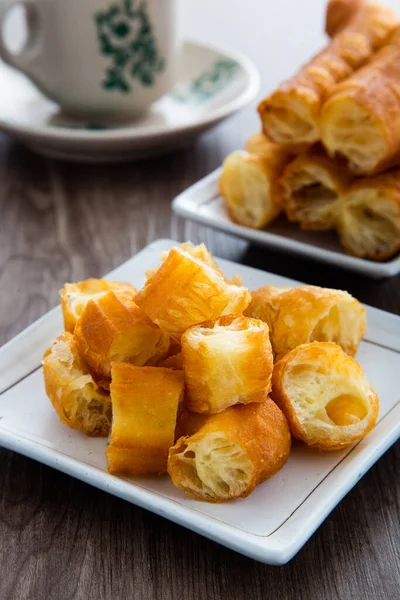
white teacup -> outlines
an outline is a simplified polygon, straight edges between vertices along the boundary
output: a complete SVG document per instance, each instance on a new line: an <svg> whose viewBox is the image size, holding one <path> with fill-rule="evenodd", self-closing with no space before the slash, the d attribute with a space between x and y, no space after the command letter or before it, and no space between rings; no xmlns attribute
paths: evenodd
<svg viewBox="0 0 400 600"><path fill-rule="evenodd" d="M95 118L99 121L127 120L142 113L156 100L172 87L175 81L179 44L177 28L178 0L22 0L0 0L0 30L4 30L4 20L11 7L16 4L23 4L26 11L28 38L24 47L18 55L11 52L0 34L0 55L4 61L27 75L45 95L57 103L68 114L85 118Z"/></svg>

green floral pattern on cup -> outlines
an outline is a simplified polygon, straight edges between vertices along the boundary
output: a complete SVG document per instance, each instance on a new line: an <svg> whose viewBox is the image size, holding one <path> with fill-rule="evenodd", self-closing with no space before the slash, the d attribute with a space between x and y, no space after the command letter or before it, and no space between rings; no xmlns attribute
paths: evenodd
<svg viewBox="0 0 400 600"><path fill-rule="evenodd" d="M129 93L133 90L133 81L135 80L145 87L152 87L156 76L164 70L165 61L159 54L156 41L153 32L147 9L147 3L143 0L138 3L134 0L121 0L119 4L110 4L107 10L97 13L95 18L101 53L110 59L110 65L106 71L105 78L100 85L107 90Z"/></svg>
<svg viewBox="0 0 400 600"><path fill-rule="evenodd" d="M186 85L181 85L176 87L171 94L175 100L185 103L193 103L195 104L203 102L211 98L224 89L233 78L239 68L239 64L232 60L220 60L215 62L212 66Z"/></svg>

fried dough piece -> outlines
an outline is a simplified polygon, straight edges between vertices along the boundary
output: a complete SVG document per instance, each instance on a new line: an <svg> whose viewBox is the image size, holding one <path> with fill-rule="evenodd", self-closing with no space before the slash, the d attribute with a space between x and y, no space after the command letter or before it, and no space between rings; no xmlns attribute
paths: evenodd
<svg viewBox="0 0 400 600"><path fill-rule="evenodd" d="M331 229L335 226L341 206L341 197L347 190L352 178L343 160L334 160L328 157L321 147L317 146L301 154L285 168L280 183L282 187L282 199L284 211L290 221L300 223L301 228L305 230L326 230Z"/></svg>
<svg viewBox="0 0 400 600"><path fill-rule="evenodd" d="M174 484L190 496L196 499L214 503L248 496L258 484L273 476L283 467L289 455L291 440L288 424L283 414L269 397L262 402L230 407L221 413L208 416L187 413L185 418L186 436L180 438L170 450L168 461L168 471Z"/></svg>
<svg viewBox="0 0 400 600"><path fill-rule="evenodd" d="M349 168L356 174L374 174L398 162L400 157L400 28L388 44L377 53L366 66L355 73L348 79L336 87L322 109L320 123L321 138L330 155L342 155L348 160Z"/></svg>
<svg viewBox="0 0 400 600"><path fill-rule="evenodd" d="M312 286L302 286L280 291L267 285L253 292L253 302L245 313L249 316L258 316L263 315L270 328L270 337L273 350L277 361L292 349L302 344L314 341L334 342L350 355L355 355L361 340L365 334L366 322L365 310L359 302L348 293L344 291Z"/></svg>
<svg viewBox="0 0 400 600"><path fill-rule="evenodd" d="M375 3L363 3L345 27L330 41L329 45L298 71L292 78L280 85L274 93L261 102L258 108L262 122L264 134L271 140L299 151L319 140L318 122L322 105L332 92L336 84L344 80L365 63L380 48L385 44L399 23L398 17L390 9Z"/></svg>
<svg viewBox="0 0 400 600"><path fill-rule="evenodd" d="M275 365L272 381L273 399L283 411L287 418L294 436L304 441L310 446L326 451L340 450L364 438L376 423L379 409L379 398L367 380L360 365L351 357L344 353L340 347L332 343L314 342L295 348Z"/></svg>
<svg viewBox="0 0 400 600"><path fill-rule="evenodd" d="M113 363L111 390L113 417L110 441L106 453L108 461L108 472L129 475L160 473L166 471L167 467L168 452L174 441L176 423L179 406L183 398L184 380L182 371L156 367L139 367L125 363Z"/></svg>
<svg viewBox="0 0 400 600"><path fill-rule="evenodd" d="M172 248L167 257L155 274L147 281L144 287L136 296L135 301L145 314L167 334L178 342L185 330L192 326L208 320L213 320L228 314L241 314L250 302L250 293L246 288L228 283L223 276L214 269L181 248Z"/></svg>
<svg viewBox="0 0 400 600"><path fill-rule="evenodd" d="M331 38L338 33L345 27L347 26L350 21L356 14L363 4L365 6L365 0L329 0L326 10L326 14L325 31Z"/></svg>
<svg viewBox="0 0 400 600"><path fill-rule="evenodd" d="M203 243L195 245L190 242L185 242L175 247L182 249L195 258L203 262L208 266L216 270L217 273L224 277L227 282L240 286L242 285L242 280L240 276L236 275L230 279L227 278L217 264L212 254ZM146 270L146 278L148 279L153 276L159 267ZM161 255L160 259L164 262L170 251L164 251Z"/></svg>
<svg viewBox="0 0 400 600"><path fill-rule="evenodd" d="M369 177L355 182L343 199L337 223L337 228L341 242L348 252L358 257L376 260L386 260L395 255L400 249L400 169L395 170L373 177Z"/></svg>
<svg viewBox="0 0 400 600"><path fill-rule="evenodd" d="M292 156L292 153L288 153L288 151L284 149L278 144L272 142L261 132L253 134L246 140L245 149L248 153L262 157L269 157L273 158L274 153L278 153L278 160L286 161L286 159Z"/></svg>
<svg viewBox="0 0 400 600"><path fill-rule="evenodd" d="M61 421L66 425L74 429L78 429L90 436L108 436L111 424L111 402L109 393L100 389L91 375L88 368L80 356L73 337L69 332L65 332L55 340L51 346L45 351L43 358L43 369L46 392Z"/></svg>
<svg viewBox="0 0 400 600"><path fill-rule="evenodd" d="M125 290L129 292L134 296L138 291L132 284L102 279L96 279L92 278L76 283L66 283L60 291L61 304L64 322L64 327L66 331L73 333L75 328L76 322L79 317L82 313L89 300L96 300L102 297L110 290Z"/></svg>
<svg viewBox="0 0 400 600"><path fill-rule="evenodd" d="M110 291L96 300L89 300L76 324L74 335L81 355L99 377L106 378L110 376L112 362L127 362L140 366L157 361L167 354L170 344L169 337L160 330L145 314L133 300L134 296L128 294L124 291Z"/></svg>
<svg viewBox="0 0 400 600"><path fill-rule="evenodd" d="M270 142L261 134L257 134L248 140L246 150L233 152L224 160L219 185L221 195L224 199L227 210L233 221L248 227L259 229L264 227L279 215L282 209L281 189L278 182L284 168L291 158L292 154L277 144Z"/></svg>
<svg viewBox="0 0 400 600"><path fill-rule="evenodd" d="M182 348L185 376L187 406L191 411L206 414L218 413L235 404L247 404L251 402L262 402L270 390L273 361L272 351L267 324L263 321L235 315L231 315L190 328L182 335Z"/></svg>
<svg viewBox="0 0 400 600"><path fill-rule="evenodd" d="M295 288L293 288L286 286L279 287L266 285L251 292L251 301L248 307L244 312L244 315L252 318L259 319L267 323L270 331L270 335L280 308L280 295Z"/></svg>

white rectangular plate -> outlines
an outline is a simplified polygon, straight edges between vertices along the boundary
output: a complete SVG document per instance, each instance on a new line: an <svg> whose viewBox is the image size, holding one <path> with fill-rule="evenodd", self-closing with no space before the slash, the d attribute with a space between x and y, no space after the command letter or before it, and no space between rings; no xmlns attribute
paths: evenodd
<svg viewBox="0 0 400 600"><path fill-rule="evenodd" d="M287 464L275 477L259 486L249 498L218 505L197 502L188 498L173 485L167 475L153 477L121 478L107 474L105 456L106 440L90 438L61 424L45 395L40 364L43 351L62 330L61 311L57 307L0 349L0 445L35 459L106 491L170 519L246 555L267 563L283 564L292 558L341 499L398 437L400 432L400 394L396 377L400 366L400 318L373 308L368 308L368 331L357 356L380 396L381 406L378 424L367 438L350 449L336 453L316 453L299 444L295 444ZM144 283L144 272L158 264L160 253L177 243L160 239L108 275L113 279L130 282L139 287ZM295 285L299 282L219 259L220 266L229 277L240 273L246 286L253 289L263 285Z"/></svg>
<svg viewBox="0 0 400 600"><path fill-rule="evenodd" d="M267 230L257 230L242 226L231 221L225 209L223 200L218 191L218 185L221 169L217 169L209 175L187 189L174 199L172 207L176 213L186 218L225 232L241 237L257 244L286 252L304 256L363 274L376 279L395 275L400 272L400 254L385 262L376 262L351 256L345 253L334 231L321 232L303 231L295 224L289 222L282 216L272 223Z"/></svg>

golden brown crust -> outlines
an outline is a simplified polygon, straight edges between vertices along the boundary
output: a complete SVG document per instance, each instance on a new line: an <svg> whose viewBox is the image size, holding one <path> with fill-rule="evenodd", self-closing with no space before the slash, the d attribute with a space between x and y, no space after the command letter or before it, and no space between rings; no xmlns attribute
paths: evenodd
<svg viewBox="0 0 400 600"><path fill-rule="evenodd" d="M371 174L381 171L394 163L400 152L400 29L389 43L374 56L369 63L335 88L322 109L320 123L321 139L331 155L339 154L345 156L349 163L349 167L357 174Z"/></svg>
<svg viewBox="0 0 400 600"><path fill-rule="evenodd" d="M120 282L103 279L96 279L92 278L76 283L66 283L60 291L61 305L63 316L65 331L73 333L75 328L76 322L86 305L90 299L98 299L111 290L125 290L134 295L138 292L133 285L125 282Z"/></svg>
<svg viewBox="0 0 400 600"><path fill-rule="evenodd" d="M245 151L237 151L230 154L224 161L219 184L220 193L225 202L227 210L232 220L244 226L260 229L264 227L279 215L282 209L281 189L278 180L284 168L292 157L291 153L279 145L269 141L261 132L251 136L247 141Z"/></svg>
<svg viewBox="0 0 400 600"><path fill-rule="evenodd" d="M270 331L270 337L280 306L280 300L278 296L294 288L286 286L279 287L266 285L251 292L251 301L248 307L244 313L244 315L252 318L259 319L267 323Z"/></svg>
<svg viewBox="0 0 400 600"><path fill-rule="evenodd" d="M110 291L95 301L91 299L84 309L76 324L74 336L81 354L99 378L109 378L111 370L111 362L115 361L128 362L140 366L154 362L166 355L170 344L169 338L154 324L134 302L135 295L122 291Z"/></svg>
<svg viewBox="0 0 400 600"><path fill-rule="evenodd" d="M196 245L189 242L184 242L174 248L177 248L183 250L198 260L202 261L203 263L212 268L229 283L240 286L242 285L242 278L238 275L234 275L231 279L227 278L217 264L212 254L203 243ZM145 274L147 279L153 276L159 267L147 270ZM163 262L168 257L169 251L164 251L160 257Z"/></svg>
<svg viewBox="0 0 400 600"><path fill-rule="evenodd" d="M189 242L184 242L178 247L187 252L195 258L201 261L207 265L215 270L219 275L223 277L226 282L234 285L241 286L243 285L241 275L235 275L231 278L227 278L221 269L219 268L217 263L210 251L207 248L204 243L199 244L195 245ZM168 253L167 251L164 255L164 259L167 257Z"/></svg>
<svg viewBox="0 0 400 600"><path fill-rule="evenodd" d="M313 286L301 286L277 293L275 288L267 286L253 292L253 300L246 314L253 314L265 319L269 326L271 343L277 361L288 352L299 345L314 341L333 341L342 347L344 351L351 355L355 355L359 344L365 333L366 325L365 310L359 302L345 291L335 290Z"/></svg>
<svg viewBox="0 0 400 600"><path fill-rule="evenodd" d="M272 186L282 172L284 168L293 157L293 153L279 144L270 141L262 132L251 135L247 140L245 150L250 154L263 160L263 164L265 171Z"/></svg>
<svg viewBox="0 0 400 600"><path fill-rule="evenodd" d="M66 425L74 429L78 429L84 432L89 436L104 436L108 435L111 423L111 403L109 393L100 389L92 377L88 368L80 356L73 337L69 332L65 332L55 340L51 346L45 351L43 358L43 372L46 392L61 421Z"/></svg>
<svg viewBox="0 0 400 600"><path fill-rule="evenodd" d="M248 153L267 159L270 166L271 173L273 174L277 171L281 171L283 166L293 157L293 153L292 153L280 145L269 140L261 131L252 135L246 141L245 149Z"/></svg>
<svg viewBox="0 0 400 600"><path fill-rule="evenodd" d="M356 14L361 7L361 6L365 4L365 0L329 0L326 10L325 32L331 37L332 37L338 33L345 27L346 27L351 20Z"/></svg>
<svg viewBox="0 0 400 600"><path fill-rule="evenodd" d="M184 425L186 429L186 437L181 437L169 451L168 470L174 484L193 498L215 503L248 496L258 484L271 477L279 471L287 460L290 450L290 433L285 417L275 404L267 397L264 402L231 407L221 413L208 416L186 414Z"/></svg>
<svg viewBox="0 0 400 600"><path fill-rule="evenodd" d="M106 452L109 472L130 475L160 473L166 471L169 448L173 445L178 409L183 397L184 380L182 371L156 367L138 367L125 363L112 363L112 373L111 394L113 413L113 418L110 441Z"/></svg>
<svg viewBox="0 0 400 600"><path fill-rule="evenodd" d="M273 94L261 102L258 108L265 135L275 142L287 145L296 150L302 149L319 140L318 121L322 104L331 93L335 85L348 77L368 60L375 51L384 45L399 21L392 11L380 5L367 3L362 5L345 27L331 40L330 44L303 67L289 80L281 84Z"/></svg>
<svg viewBox="0 0 400 600"><path fill-rule="evenodd" d="M339 159L334 160L329 157L319 144L301 154L285 168L281 178L283 208L289 220L293 222L299 222L302 229L309 230L326 230L334 227L339 213L341 203L340 198L347 190L353 178L349 172L344 161Z"/></svg>
<svg viewBox="0 0 400 600"><path fill-rule="evenodd" d="M326 451L340 450L356 442L366 436L376 423L379 409L379 398L366 379L361 367L354 359L343 352L340 347L332 343L315 342L296 347L275 365L272 380L272 398L282 410L287 418L293 435L315 448Z"/></svg>
<svg viewBox="0 0 400 600"><path fill-rule="evenodd" d="M178 415L176 428L175 433L175 442L182 437L186 437L194 435L207 421L211 415L205 415L198 413L192 412L186 407L186 400L183 404L182 408Z"/></svg>
<svg viewBox="0 0 400 600"><path fill-rule="evenodd" d="M182 337L182 351L184 364L187 406L190 411L206 414L218 413L235 404L247 404L251 402L262 402L269 392L273 365L273 359L268 327L266 323L260 320L248 318L241 315L230 315L188 329Z"/></svg>
<svg viewBox="0 0 400 600"><path fill-rule="evenodd" d="M290 155L278 149L276 152L272 151L268 155L252 154L247 151L236 151L227 156L223 163L219 186L220 193L225 202L226 208L232 220L244 226L259 229L264 227L279 215L282 209L281 192L278 181L284 167L288 162ZM276 148L276 144L271 145Z"/></svg>
<svg viewBox="0 0 400 600"><path fill-rule="evenodd" d="M213 320L225 314L241 314L250 302L250 293L246 288L230 284L215 270L180 248L173 248L161 266L147 282L142 290L136 295L135 301L138 305L148 316L154 322L168 335L179 342L182 334L190 327L207 320Z"/></svg>
<svg viewBox="0 0 400 600"><path fill-rule="evenodd" d="M201 261L207 265L212 268L222 276L224 276L223 272L219 268L214 258L207 248L204 243L194 245L188 242L185 242L177 246L195 258ZM168 252L165 252L163 256L164 260L168 256Z"/></svg>
<svg viewBox="0 0 400 600"><path fill-rule="evenodd" d="M350 188L348 192L343 198L337 224L337 229L343 246L353 255L374 260L387 260L396 254L400 249L400 168L377 176L358 180Z"/></svg>

